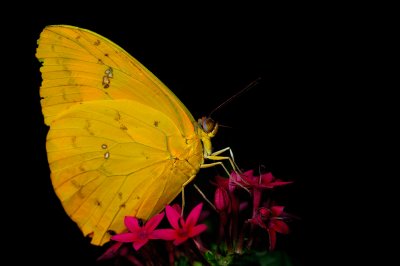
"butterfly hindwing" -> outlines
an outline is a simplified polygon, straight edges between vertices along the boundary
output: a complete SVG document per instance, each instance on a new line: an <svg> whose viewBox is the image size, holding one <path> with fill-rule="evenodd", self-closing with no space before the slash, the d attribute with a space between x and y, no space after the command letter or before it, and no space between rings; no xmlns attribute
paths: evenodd
<svg viewBox="0 0 400 266"><path fill-rule="evenodd" d="M198 171L202 156L200 140L194 139L187 143L176 126L166 115L138 102L127 100L84 102L72 107L53 121L47 139L47 148L53 186L66 211L78 224L86 235L93 234L93 243L101 244L108 239L107 231L121 232L124 227L123 220L126 215L136 216L145 220L160 211L180 193L182 184ZM180 171L182 167L189 171Z"/></svg>

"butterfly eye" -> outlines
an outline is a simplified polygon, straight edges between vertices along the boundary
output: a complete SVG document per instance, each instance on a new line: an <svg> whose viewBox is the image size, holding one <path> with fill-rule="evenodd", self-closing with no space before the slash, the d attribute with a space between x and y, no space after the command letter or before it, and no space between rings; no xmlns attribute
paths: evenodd
<svg viewBox="0 0 400 266"><path fill-rule="evenodd" d="M217 127L217 123L211 118L205 117L201 117L203 118L199 119L199 123L203 130L207 133L212 133L210 132L216 131ZM214 132L215 135L216 132Z"/></svg>

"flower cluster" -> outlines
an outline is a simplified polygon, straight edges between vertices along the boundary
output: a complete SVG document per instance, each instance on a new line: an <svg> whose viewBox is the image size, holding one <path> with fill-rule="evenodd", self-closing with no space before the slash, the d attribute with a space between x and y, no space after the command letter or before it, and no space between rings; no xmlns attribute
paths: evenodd
<svg viewBox="0 0 400 266"><path fill-rule="evenodd" d="M167 205L164 212L156 215L143 224L137 218L128 216L124 220L128 232L115 235L111 238L113 243L99 259L100 261L123 258L135 265L153 265L157 264L182 265L192 265L196 263L200 265L228 265L232 263L251 263L255 260L264 261L269 253L254 253L253 249L264 246L264 250L274 251L277 240L277 233L284 234L290 233L287 222L292 216L286 213L283 206L278 205L265 196L265 192L279 186L283 186L292 183L277 179L270 173L255 175L253 170L242 172L233 171L228 178L216 176L213 184L215 188L213 204L207 200L213 208L217 218L218 224L217 228L211 224L213 213L203 209L203 202L196 205L190 212L185 219L182 215L182 211L179 205ZM171 228L158 228L162 222L165 214ZM206 238L199 236L208 231L217 231ZM260 234L260 230L267 233L264 237Z"/></svg>

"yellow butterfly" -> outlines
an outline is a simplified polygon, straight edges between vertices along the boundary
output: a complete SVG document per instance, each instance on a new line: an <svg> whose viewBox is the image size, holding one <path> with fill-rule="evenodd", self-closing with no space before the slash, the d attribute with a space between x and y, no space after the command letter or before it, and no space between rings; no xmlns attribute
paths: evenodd
<svg viewBox="0 0 400 266"><path fill-rule="evenodd" d="M226 169L220 161L207 164L203 163L205 158L215 160L228 160L234 165L232 157L218 156L230 148L213 153L210 139L216 134L219 125L211 119L204 117L196 121L184 105L169 89L141 64L120 47L104 37L88 30L66 25L54 25L45 27L40 36L36 56L43 64L41 70L43 80L40 88L41 104L45 122L50 128L48 133L46 146L53 187L66 212L77 224L84 234L92 237L92 244L101 245L110 240L110 232L121 233L125 228L123 222L125 215L134 216L146 220L160 211L178 195L188 183L192 181L200 168L221 165Z"/></svg>

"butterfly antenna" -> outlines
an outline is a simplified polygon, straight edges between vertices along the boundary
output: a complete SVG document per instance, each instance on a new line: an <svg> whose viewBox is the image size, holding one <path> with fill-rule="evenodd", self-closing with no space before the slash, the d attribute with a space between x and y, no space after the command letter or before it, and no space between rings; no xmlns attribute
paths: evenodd
<svg viewBox="0 0 400 266"><path fill-rule="evenodd" d="M225 105L230 102L235 98L247 91L259 84L261 77L259 77L250 83L243 89L235 94L225 101L223 102L213 110L209 113L209 117L216 111Z"/></svg>

